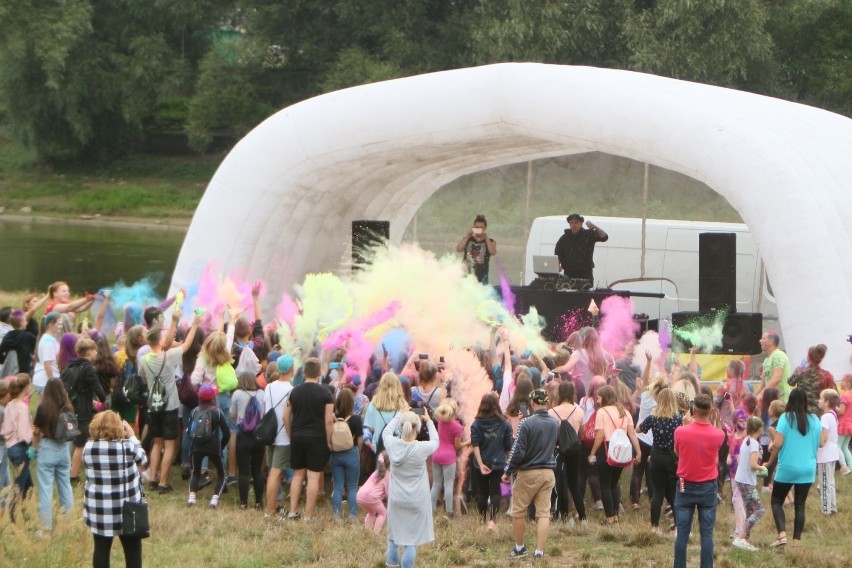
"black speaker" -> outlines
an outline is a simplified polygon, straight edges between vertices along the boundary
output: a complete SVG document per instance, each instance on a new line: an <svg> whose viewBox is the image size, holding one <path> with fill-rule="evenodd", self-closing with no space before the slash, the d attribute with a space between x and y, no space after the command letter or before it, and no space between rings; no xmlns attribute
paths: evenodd
<svg viewBox="0 0 852 568"><path fill-rule="evenodd" d="M761 347L759 341L762 334L762 313L728 313L722 329L722 345L714 350L712 354L747 355L753 355L761 353ZM695 312L674 312L671 317L672 326L681 328L692 326L698 328L713 325L713 317ZM687 348L691 346L689 342L678 338Z"/></svg>
<svg viewBox="0 0 852 568"><path fill-rule="evenodd" d="M352 262L353 270L362 269L365 265L369 265L371 261L373 251L376 247L384 245L389 239L390 221L368 220L356 220L352 222Z"/></svg>
<svg viewBox="0 0 852 568"><path fill-rule="evenodd" d="M736 311L736 233L699 233L699 311L706 314L726 307L731 312Z"/></svg>

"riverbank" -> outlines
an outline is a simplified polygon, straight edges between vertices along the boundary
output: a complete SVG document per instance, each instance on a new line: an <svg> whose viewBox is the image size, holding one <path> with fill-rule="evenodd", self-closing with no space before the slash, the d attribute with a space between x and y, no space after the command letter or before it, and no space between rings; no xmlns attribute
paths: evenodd
<svg viewBox="0 0 852 568"><path fill-rule="evenodd" d="M75 225L80 226L134 228L149 230L159 230L181 232L186 232L192 220L192 214L185 216L155 219L129 216L114 217L97 214L83 214L73 215L54 213L37 214L22 212L7 212L0 209L0 222L27 223L38 223L54 225Z"/></svg>

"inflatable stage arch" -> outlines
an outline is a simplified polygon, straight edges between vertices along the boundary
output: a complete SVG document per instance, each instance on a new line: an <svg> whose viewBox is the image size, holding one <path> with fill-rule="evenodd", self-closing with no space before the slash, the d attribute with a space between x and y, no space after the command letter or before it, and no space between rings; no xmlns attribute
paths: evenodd
<svg viewBox="0 0 852 568"><path fill-rule="evenodd" d="M214 175L193 218L173 275L172 288L196 281L207 262L218 261L223 272L238 269L251 278L263 278L276 295L300 281L306 273L338 269L349 254L351 221L359 218L391 220L391 242L398 242L418 209L438 188L463 175L510 163L594 151L630 158L692 176L719 193L738 211L759 243L778 303L785 345L793 359L803 355L810 344L823 341L830 347L825 366L836 374L850 372L851 345L844 340L852 328L852 119L807 106L738 91L626 71L523 63L494 65L429 74L356 87L319 96L284 109L264 121L236 145Z"/></svg>

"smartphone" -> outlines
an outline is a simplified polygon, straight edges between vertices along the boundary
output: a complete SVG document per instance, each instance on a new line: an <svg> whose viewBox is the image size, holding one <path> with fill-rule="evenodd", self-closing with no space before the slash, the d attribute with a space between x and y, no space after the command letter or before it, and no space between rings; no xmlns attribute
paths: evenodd
<svg viewBox="0 0 852 568"><path fill-rule="evenodd" d="M441 364L445 363L445 359L444 356L440 356L439 361Z"/></svg>
<svg viewBox="0 0 852 568"><path fill-rule="evenodd" d="M341 367L341 363L337 362L332 362L330 363L329 364L329 369L340 369Z"/></svg>
<svg viewBox="0 0 852 568"><path fill-rule="evenodd" d="M429 358L429 354L425 353L420 353L419 355L419 359L424 360L430 359Z"/></svg>
<svg viewBox="0 0 852 568"><path fill-rule="evenodd" d="M416 407L411 409L413 413L414 413L419 416L423 416L425 412L423 407Z"/></svg>
<svg viewBox="0 0 852 568"><path fill-rule="evenodd" d="M472 229L472 233L475 235L481 235L484 229L475 227L473 228Z"/></svg>

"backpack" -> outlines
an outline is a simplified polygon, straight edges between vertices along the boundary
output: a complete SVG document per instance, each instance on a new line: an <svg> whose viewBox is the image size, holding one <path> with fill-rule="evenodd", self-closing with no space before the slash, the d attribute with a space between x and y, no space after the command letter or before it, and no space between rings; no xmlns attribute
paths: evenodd
<svg viewBox="0 0 852 568"><path fill-rule="evenodd" d="M354 440L347 420L338 417L333 424L331 440L331 450L337 452L350 450L354 445Z"/></svg>
<svg viewBox="0 0 852 568"><path fill-rule="evenodd" d="M389 423L384 420L381 411L377 411L384 424L382 428L378 433L378 442L375 443L376 449L376 455L379 455L384 449L384 445L382 433ZM396 410L391 420L396 416L397 412ZM375 442L376 438L376 434L374 434L373 439Z"/></svg>
<svg viewBox="0 0 852 568"><path fill-rule="evenodd" d="M66 410L62 410L57 419L56 427L54 437L57 442L65 443L73 441L80 433L79 425L76 417L73 412Z"/></svg>
<svg viewBox="0 0 852 568"><path fill-rule="evenodd" d="M256 439L264 445L269 446L274 445L277 435L284 426L283 419L280 428L278 425L278 419L275 413L276 408L283 402L288 399L292 392L292 388L283 398L264 414L258 425L254 428L253 433Z"/></svg>
<svg viewBox="0 0 852 568"><path fill-rule="evenodd" d="M434 409L430 404L432 398L437 391L439 387L435 387L425 401L416 401L413 406L416 408L426 408L428 411L432 421L436 428L438 424L435 415ZM421 427L416 438L417 441L429 441L429 436L428 427L425 421L421 422Z"/></svg>
<svg viewBox="0 0 852 568"><path fill-rule="evenodd" d="M253 433L261 421L262 417L260 404L257 400L257 392L255 392L254 396L250 396L249 400L244 411L243 419L238 426L240 431L244 433Z"/></svg>
<svg viewBox="0 0 852 568"><path fill-rule="evenodd" d="M577 432L568 420L573 414L577 410L577 406L575 405L568 417L564 419L554 410L560 420L560 425L557 440L557 448L559 452L563 457L577 454L580 450L582 444Z"/></svg>
<svg viewBox="0 0 852 568"><path fill-rule="evenodd" d="M620 427L617 427L606 446L607 464L613 467L625 467L630 465L633 461L633 451L632 444L624 429ZM615 422L609 412L605 413L615 426Z"/></svg>
<svg viewBox="0 0 852 568"><path fill-rule="evenodd" d="M165 411L166 401L166 394L164 384L160 378L165 366L165 354L164 356L163 363L152 384L148 393L147 400L147 407L150 413L157 413Z"/></svg>
<svg viewBox="0 0 852 568"><path fill-rule="evenodd" d="M145 383L138 374L135 364L128 359L125 363L123 372L119 376L112 397L112 402L121 405L136 404L140 404L147 401L147 395Z"/></svg>
<svg viewBox="0 0 852 568"><path fill-rule="evenodd" d="M212 440L215 434L214 413L219 410L215 407L198 407L191 412L189 428L189 436L194 444L204 443Z"/></svg>
<svg viewBox="0 0 852 568"><path fill-rule="evenodd" d="M593 447L596 436L595 426L597 410L595 410L586 423L583 429L581 439L581 444L589 449Z"/></svg>

